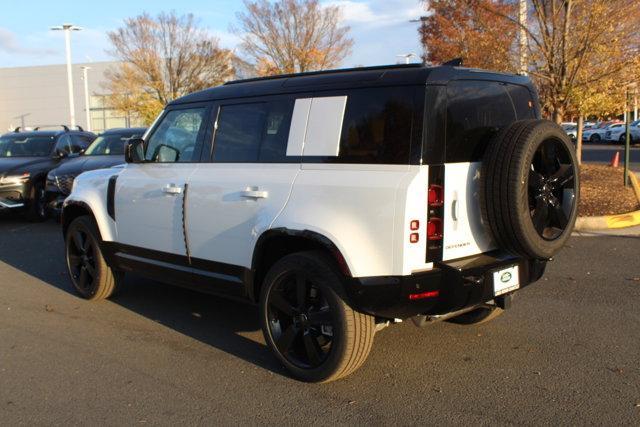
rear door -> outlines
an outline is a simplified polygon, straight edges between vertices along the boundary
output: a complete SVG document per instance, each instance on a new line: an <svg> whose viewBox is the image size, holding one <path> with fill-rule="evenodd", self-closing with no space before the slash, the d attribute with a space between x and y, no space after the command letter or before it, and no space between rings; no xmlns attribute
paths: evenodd
<svg viewBox="0 0 640 427"><path fill-rule="evenodd" d="M443 261L469 256L488 251L495 248L487 225L483 223L480 207L480 175L483 155L492 137L501 129L520 119L536 118L533 100L527 88L499 82L462 80L449 82L447 88L445 166L443 244Z"/></svg>
<svg viewBox="0 0 640 427"><path fill-rule="evenodd" d="M203 161L190 179L186 207L185 224L192 263L195 272L206 279L219 278L219 291L240 295L243 291L241 275L251 267L253 248L259 236L267 229L284 206L290 194L293 182L300 169L299 156L286 156L294 99L286 96L249 100L220 102L212 108L213 126L208 139L212 143L203 154Z"/></svg>

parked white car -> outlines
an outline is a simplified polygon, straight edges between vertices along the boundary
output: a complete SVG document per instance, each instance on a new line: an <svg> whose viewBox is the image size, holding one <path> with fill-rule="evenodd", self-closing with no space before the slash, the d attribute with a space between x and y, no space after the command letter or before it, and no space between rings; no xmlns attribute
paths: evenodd
<svg viewBox="0 0 640 427"><path fill-rule="evenodd" d="M618 126L608 129L605 133L604 137L604 141L608 143L616 143L625 144L626 140L626 127L623 123L622 126ZM630 134L631 143L640 143L640 127L631 123L629 128Z"/></svg>
<svg viewBox="0 0 640 427"><path fill-rule="evenodd" d="M605 135L607 131L617 129L621 127L624 128L624 123L614 123L602 128L596 128L583 131L582 140L583 142L600 143L605 139Z"/></svg>
<svg viewBox="0 0 640 427"><path fill-rule="evenodd" d="M143 138L130 141L125 152L126 167L81 173L64 205L62 219L68 271L75 290L87 300L108 299L126 271L193 289L257 303L266 344L293 376L304 381L327 382L350 374L365 362L377 330L407 318L421 326L442 319L465 325L488 321L509 307L514 292L540 279L547 263L569 239L577 213L579 182L575 150L559 125L541 118L536 92L529 78L446 66L432 68L405 65L301 74L234 82L172 101Z"/></svg>

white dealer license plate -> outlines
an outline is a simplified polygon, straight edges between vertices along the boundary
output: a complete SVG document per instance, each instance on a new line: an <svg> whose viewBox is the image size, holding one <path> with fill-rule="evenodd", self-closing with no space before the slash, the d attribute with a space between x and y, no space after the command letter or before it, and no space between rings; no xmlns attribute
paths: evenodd
<svg viewBox="0 0 640 427"><path fill-rule="evenodd" d="M519 273L518 264L510 267L493 272L494 294L496 296L504 294L515 290L519 288Z"/></svg>

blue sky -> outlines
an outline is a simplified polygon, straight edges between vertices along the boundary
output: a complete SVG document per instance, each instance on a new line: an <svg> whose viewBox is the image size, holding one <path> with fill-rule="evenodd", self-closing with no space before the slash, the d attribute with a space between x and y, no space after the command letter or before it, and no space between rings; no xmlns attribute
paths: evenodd
<svg viewBox="0 0 640 427"><path fill-rule="evenodd" d="M174 10L179 13L192 13L200 19L200 24L218 37L223 47L234 48L238 42L238 37L229 32L229 25L235 23L235 13L243 9L242 0L156 0L152 1L120 0L99 0L81 1L59 0L2 0L0 8L0 67L58 64L64 62L64 44L61 32L48 31L49 27L69 22L81 26L85 30L72 35L73 62L91 62L111 59L107 51L110 45L105 33L121 26L125 18L137 15L145 11L153 14L163 11ZM390 64L398 61L396 55L410 52L421 54L416 24L408 21L419 17L423 9L420 0L321 0L322 4L340 5L343 9L344 23L351 27L351 35L355 42L352 54L343 62L343 66Z"/></svg>

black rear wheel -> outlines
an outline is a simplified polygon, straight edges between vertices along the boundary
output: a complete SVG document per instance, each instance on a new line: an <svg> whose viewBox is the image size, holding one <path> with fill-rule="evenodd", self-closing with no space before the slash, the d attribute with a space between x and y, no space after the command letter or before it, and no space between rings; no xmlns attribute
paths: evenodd
<svg viewBox="0 0 640 427"><path fill-rule="evenodd" d="M276 356L297 379L312 382L328 382L350 374L363 364L371 348L375 329L374 319L370 316L351 310L345 301L340 275L332 265L332 261L320 252L301 252L284 257L273 266L265 279L261 294L261 318L263 331L266 341Z"/></svg>

